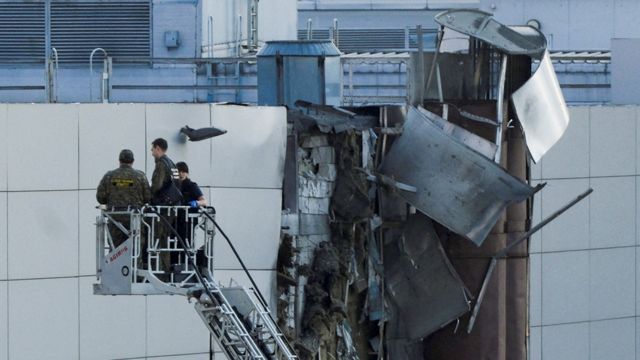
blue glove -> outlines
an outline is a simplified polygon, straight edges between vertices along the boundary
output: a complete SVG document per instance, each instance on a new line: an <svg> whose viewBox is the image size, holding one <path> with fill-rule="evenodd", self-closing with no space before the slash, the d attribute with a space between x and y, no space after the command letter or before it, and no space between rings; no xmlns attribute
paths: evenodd
<svg viewBox="0 0 640 360"><path fill-rule="evenodd" d="M193 201L189 201L189 206L192 208L197 208L199 206L197 200L191 200Z"/></svg>

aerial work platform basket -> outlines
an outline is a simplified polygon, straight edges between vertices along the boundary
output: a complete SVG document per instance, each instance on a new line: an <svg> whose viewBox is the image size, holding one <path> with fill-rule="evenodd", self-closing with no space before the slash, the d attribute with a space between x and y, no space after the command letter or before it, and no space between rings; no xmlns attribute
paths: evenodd
<svg viewBox="0 0 640 360"><path fill-rule="evenodd" d="M215 221L215 211L211 206L194 209L184 206L146 206L142 208L110 209L102 208L96 220L96 250L97 282L94 286L94 295L150 295L173 294L195 299L195 309L228 359L298 359L290 344L277 325L269 310L268 305L227 236ZM217 230L226 239L252 284L253 288L246 288L234 282L228 287L221 287L214 279L214 236Z"/></svg>

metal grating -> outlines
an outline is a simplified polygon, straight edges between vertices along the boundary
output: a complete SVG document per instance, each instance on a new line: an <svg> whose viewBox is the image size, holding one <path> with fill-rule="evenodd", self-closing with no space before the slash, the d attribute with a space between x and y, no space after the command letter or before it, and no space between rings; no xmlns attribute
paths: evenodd
<svg viewBox="0 0 640 360"><path fill-rule="evenodd" d="M415 29L339 29L338 34L338 48L344 52L360 52L405 50L413 48L417 48L417 38ZM424 43L425 49L435 49L436 30L425 29L423 33ZM313 39L331 39L332 31L328 30L312 30ZM307 38L307 29L302 29L298 31L298 39L303 40Z"/></svg>
<svg viewBox="0 0 640 360"><path fill-rule="evenodd" d="M43 60L45 56L45 8L43 2L0 2L0 62L22 62L26 61Z"/></svg>
<svg viewBox="0 0 640 360"><path fill-rule="evenodd" d="M60 61L68 63L87 63L92 50L99 47L105 49L110 57L150 57L150 0L106 1L70 1L54 0L51 5L51 45L57 49ZM94 61L102 58L102 54L97 52Z"/></svg>

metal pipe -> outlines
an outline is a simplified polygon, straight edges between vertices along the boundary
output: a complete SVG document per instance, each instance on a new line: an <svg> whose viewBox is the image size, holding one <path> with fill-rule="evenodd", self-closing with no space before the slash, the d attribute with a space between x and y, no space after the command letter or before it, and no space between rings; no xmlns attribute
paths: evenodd
<svg viewBox="0 0 640 360"><path fill-rule="evenodd" d="M238 15L238 22L236 36L237 34L236 43L236 56L240 56L241 55L241 51L242 31L242 15Z"/></svg>
<svg viewBox="0 0 640 360"><path fill-rule="evenodd" d="M425 84L425 95L427 95L429 90L430 85L433 75L434 70L437 62L438 54L442 43L443 33L443 27L441 27L439 32L438 33L438 40L436 48L432 62L427 80ZM418 41L422 42L422 33L419 34L420 38Z"/></svg>
<svg viewBox="0 0 640 360"><path fill-rule="evenodd" d="M588 190L581 194L575 199L555 212L551 215L532 228L521 237L504 248L493 256L490 263L475 305L467 327L467 334L472 331L476 319L490 280L498 260L505 257L509 250L526 240L543 227L592 193L594 189L590 188Z"/></svg>
<svg viewBox="0 0 640 360"><path fill-rule="evenodd" d="M94 54L98 51L102 51L103 52L105 59L107 56L107 52L102 48L96 48L91 51L89 62L90 60L90 68L89 87L89 91L90 97L89 102L93 102L92 93L92 84L93 66L92 68Z"/></svg>
<svg viewBox="0 0 640 360"><path fill-rule="evenodd" d="M313 38L312 29L312 20L313 19L309 18L307 20L307 40L311 40Z"/></svg>
<svg viewBox="0 0 640 360"><path fill-rule="evenodd" d="M333 30L334 42L337 48L338 46L339 48L339 33L338 20L339 19L335 18L333 20Z"/></svg>
<svg viewBox="0 0 640 360"><path fill-rule="evenodd" d="M208 57L211 58L213 57L213 16L209 16L208 19L208 35L207 33L208 39Z"/></svg>
<svg viewBox="0 0 640 360"><path fill-rule="evenodd" d="M499 82L497 103L496 107L497 115L497 122L498 124L496 128L496 141L497 149L495 157L495 162L499 165L501 160L502 144L503 129L504 114L503 110L504 104L504 93L506 78L507 58L508 58L507 54L503 54L502 57L501 68Z"/></svg>
<svg viewBox="0 0 640 360"><path fill-rule="evenodd" d="M54 56L55 66L54 87L54 102L57 102L58 77L59 61L58 53L56 48L55 47L51 47Z"/></svg>

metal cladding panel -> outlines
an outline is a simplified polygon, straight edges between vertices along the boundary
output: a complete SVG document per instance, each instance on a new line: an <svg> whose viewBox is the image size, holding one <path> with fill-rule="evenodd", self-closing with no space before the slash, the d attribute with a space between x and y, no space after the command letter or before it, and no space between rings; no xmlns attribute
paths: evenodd
<svg viewBox="0 0 640 360"><path fill-rule="evenodd" d="M284 104L293 108L296 101L302 100L318 104L325 104L324 93L324 74L322 70L318 65L318 60L314 57L286 57L284 60Z"/></svg>
<svg viewBox="0 0 640 360"><path fill-rule="evenodd" d="M482 40L509 54L514 55L524 54L537 57L546 49L546 39L540 31L532 27L526 26L506 26L494 20L491 14L476 10L467 10L447 10L435 16L435 21L444 26L459 32Z"/></svg>
<svg viewBox="0 0 640 360"><path fill-rule="evenodd" d="M90 54L93 49L100 47L107 51L109 56L116 57L130 56L145 57L150 56L150 2L146 0L108 1L58 1L54 0L51 5L51 45L56 48L61 62L69 62L88 63ZM102 54L98 53L95 59L101 58Z"/></svg>
<svg viewBox="0 0 640 360"><path fill-rule="evenodd" d="M390 338L417 340L427 336L456 318L469 311L465 286L446 256L430 219L423 214L417 213L408 219L404 228L395 241L389 243L384 247L385 265L385 282L388 294L395 306L388 328Z"/></svg>
<svg viewBox="0 0 640 360"><path fill-rule="evenodd" d="M454 232L468 238L477 245L481 245L507 205L521 201L534 194L536 190L508 173L500 166L447 134L412 107L409 111L403 134L394 144L382 163L380 171L395 180L418 188L416 193L399 190L399 195L418 209Z"/></svg>
<svg viewBox="0 0 640 360"><path fill-rule="evenodd" d="M260 50L257 55L258 57L269 56L308 56L312 57L323 56L340 56L340 52L330 40L300 40L298 41L268 41Z"/></svg>
<svg viewBox="0 0 640 360"><path fill-rule="evenodd" d="M0 2L0 62L7 61L18 61L33 60L37 58L44 59L45 55L45 7L43 1L25 2L11 1L13 2Z"/></svg>
<svg viewBox="0 0 640 360"><path fill-rule="evenodd" d="M527 146L534 162L538 162L545 153L561 138L568 126L570 118L568 110L550 58L549 52L545 51L539 67L532 77L512 95L513 104L525 134Z"/></svg>

